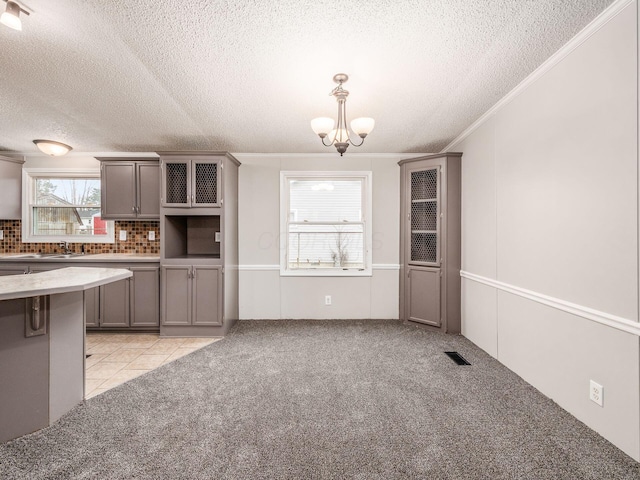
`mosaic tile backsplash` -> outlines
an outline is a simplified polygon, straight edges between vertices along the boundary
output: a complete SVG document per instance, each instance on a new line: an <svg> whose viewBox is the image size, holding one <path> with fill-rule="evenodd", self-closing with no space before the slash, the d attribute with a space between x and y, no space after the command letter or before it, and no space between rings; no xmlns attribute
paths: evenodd
<svg viewBox="0 0 640 480"><path fill-rule="evenodd" d="M132 253L159 255L160 249L160 221L115 221L115 243L111 244L103 243L85 243L85 252L89 254L106 253ZM21 220L0 220L0 228L4 233L4 239L0 241L0 253L60 253L59 243L21 243ZM80 253L82 242L68 244L70 248L74 253ZM119 241L119 230L127 230L127 241ZM148 241L148 231L155 231L155 241Z"/></svg>

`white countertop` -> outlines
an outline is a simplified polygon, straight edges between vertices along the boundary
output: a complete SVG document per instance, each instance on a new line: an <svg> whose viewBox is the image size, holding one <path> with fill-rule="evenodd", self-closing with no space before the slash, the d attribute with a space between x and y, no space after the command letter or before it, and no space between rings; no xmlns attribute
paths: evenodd
<svg viewBox="0 0 640 480"><path fill-rule="evenodd" d="M18 275L0 276L0 300L5 300L86 290L94 287L124 279L132 276L132 271L124 269L84 267L68 267L60 269L26 275Z"/></svg>
<svg viewBox="0 0 640 480"><path fill-rule="evenodd" d="M160 258L158 254L113 253L77 255L68 258L52 257L51 254L45 254L39 258L33 257L34 253L5 253L0 255L0 262L5 261L30 263L35 262L70 263L99 262L159 262Z"/></svg>

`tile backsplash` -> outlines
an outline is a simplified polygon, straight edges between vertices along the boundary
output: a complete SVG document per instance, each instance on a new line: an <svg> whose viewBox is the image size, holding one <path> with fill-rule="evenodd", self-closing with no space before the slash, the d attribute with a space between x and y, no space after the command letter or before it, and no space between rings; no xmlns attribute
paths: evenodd
<svg viewBox="0 0 640 480"><path fill-rule="evenodd" d="M85 253L131 253L159 255L160 249L160 221L115 221L115 243L85 243ZM4 239L0 240L0 253L60 253L59 243L21 243L21 220L0 220L0 229L4 234ZM76 253L80 253L82 242L74 242L69 244L70 249ZM127 241L119 241L119 233L122 229L127 232ZM155 231L155 241L148 240L148 231Z"/></svg>

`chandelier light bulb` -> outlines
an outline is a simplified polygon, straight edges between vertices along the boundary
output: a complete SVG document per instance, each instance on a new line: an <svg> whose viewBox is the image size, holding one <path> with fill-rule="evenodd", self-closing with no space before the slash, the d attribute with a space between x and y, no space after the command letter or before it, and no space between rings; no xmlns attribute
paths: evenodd
<svg viewBox="0 0 640 480"><path fill-rule="evenodd" d="M21 21L19 17L21 10L20 6L15 2L9 0L7 2L6 9L0 17L0 23L1 23L15 30L20 31L22 30L22 25Z"/></svg>
<svg viewBox="0 0 640 480"><path fill-rule="evenodd" d="M334 127L335 123L333 119L326 117L319 117L311 120L311 127L314 132L322 138L328 134Z"/></svg>
<svg viewBox="0 0 640 480"><path fill-rule="evenodd" d="M358 135L362 138L366 137L373 129L375 125L375 119L368 117L361 117L355 119L351 121L350 125L352 130Z"/></svg>

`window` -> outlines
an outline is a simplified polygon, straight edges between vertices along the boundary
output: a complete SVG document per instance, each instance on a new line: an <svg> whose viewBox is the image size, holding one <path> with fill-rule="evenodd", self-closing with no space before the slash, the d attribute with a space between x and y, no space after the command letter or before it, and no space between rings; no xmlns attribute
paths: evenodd
<svg viewBox="0 0 640 480"><path fill-rule="evenodd" d="M345 276L371 275L371 172L281 172L281 230L283 234L281 249L281 275Z"/></svg>
<svg viewBox="0 0 640 480"><path fill-rule="evenodd" d="M45 243L62 241L88 243L114 243L114 226L112 221L105 221L100 218L100 204L101 196L99 171L23 169L23 203L22 242L30 242Z"/></svg>

